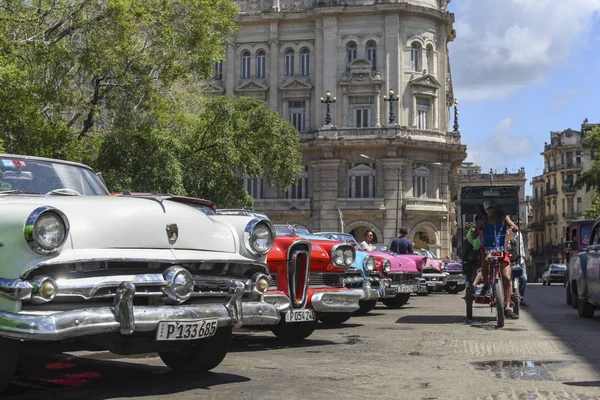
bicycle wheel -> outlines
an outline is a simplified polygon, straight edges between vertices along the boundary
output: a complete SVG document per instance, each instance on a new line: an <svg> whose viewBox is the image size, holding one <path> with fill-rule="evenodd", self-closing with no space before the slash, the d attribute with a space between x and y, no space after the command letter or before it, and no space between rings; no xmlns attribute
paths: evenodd
<svg viewBox="0 0 600 400"><path fill-rule="evenodd" d="M504 325L505 316L504 315L504 296L502 282L501 278L497 278L494 284L494 292L496 304L497 318L497 327L501 329Z"/></svg>

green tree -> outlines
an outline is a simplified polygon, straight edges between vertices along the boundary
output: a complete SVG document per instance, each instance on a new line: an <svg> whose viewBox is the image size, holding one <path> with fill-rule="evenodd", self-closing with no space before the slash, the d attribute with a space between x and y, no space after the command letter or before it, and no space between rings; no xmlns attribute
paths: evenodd
<svg viewBox="0 0 600 400"><path fill-rule="evenodd" d="M191 78L210 76L213 60L222 59L224 54L224 38L230 37L235 27L236 5L229 0L112 0L100 1L78 0L39 0L31 3L18 0L3 0L0 9L0 80L13 82L0 92L0 122L0 135L13 152L46 155L52 154L74 158L83 157L74 147L86 145L89 137L112 131L114 122L154 113L174 82ZM90 149L97 148L92 142Z"/></svg>
<svg viewBox="0 0 600 400"><path fill-rule="evenodd" d="M595 191L592 201L592 205L584 212L583 217L587 219L596 219L600 214L600 158L596 157L590 169L583 172L575 184L575 187L580 188L585 188L588 193L591 189ZM600 149L600 128L595 128L586 135L583 141L584 148L591 149L594 154Z"/></svg>
<svg viewBox="0 0 600 400"><path fill-rule="evenodd" d="M583 218L586 219L594 219L594 220L599 217L600 217L600 192L596 191L594 194L592 201L592 205L583 213Z"/></svg>

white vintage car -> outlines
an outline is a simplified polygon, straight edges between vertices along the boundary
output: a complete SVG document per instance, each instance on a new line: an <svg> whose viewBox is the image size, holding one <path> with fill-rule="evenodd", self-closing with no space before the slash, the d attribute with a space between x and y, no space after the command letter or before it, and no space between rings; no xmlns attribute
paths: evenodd
<svg viewBox="0 0 600 400"><path fill-rule="evenodd" d="M252 217L231 218L211 215L163 195L110 196L102 180L87 166L70 162L32 157L0 154L0 366L0 392L6 387L15 369L21 346L31 341L75 342L87 346L101 347L119 354L128 354L157 351L166 365L175 370L190 372L211 370L226 356L233 328L241 326L244 321L254 324L275 325L280 321L279 304L265 303L263 295L270 285L270 274L264 260L274 241L275 231L267 219ZM290 303L283 295L281 301Z"/></svg>

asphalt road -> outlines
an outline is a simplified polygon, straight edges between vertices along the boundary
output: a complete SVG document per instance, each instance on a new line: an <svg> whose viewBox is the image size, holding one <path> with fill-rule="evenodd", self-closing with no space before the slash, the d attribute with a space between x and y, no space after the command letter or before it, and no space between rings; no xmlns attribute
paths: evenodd
<svg viewBox="0 0 600 400"><path fill-rule="evenodd" d="M340 327L330 328L322 326L307 340L297 345L283 345L270 333L244 332L236 335L230 352L218 368L206 375L179 375L169 371L154 353L126 359L106 352L82 352L57 355L31 354L24 360L17 383L10 387L2 399L112 399L133 398L156 399L282 399L356 399L360 398L405 399L600 399L600 310L593 319L582 319L564 301L564 290L561 285L545 286L535 284L528 287L526 297L530 305L517 321L508 321L503 329L498 329L488 306L476 305L473 322L466 321L462 295L440 293L422 297L412 297L410 303L398 311L379 306L367 316L355 317Z"/></svg>

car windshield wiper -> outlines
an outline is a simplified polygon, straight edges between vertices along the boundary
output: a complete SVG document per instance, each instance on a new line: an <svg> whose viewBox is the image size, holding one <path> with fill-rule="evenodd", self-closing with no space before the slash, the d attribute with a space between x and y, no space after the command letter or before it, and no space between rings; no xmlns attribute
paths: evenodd
<svg viewBox="0 0 600 400"><path fill-rule="evenodd" d="M3 190L5 191L0 191L0 194L36 194L38 195L42 193L30 191L16 190Z"/></svg>

